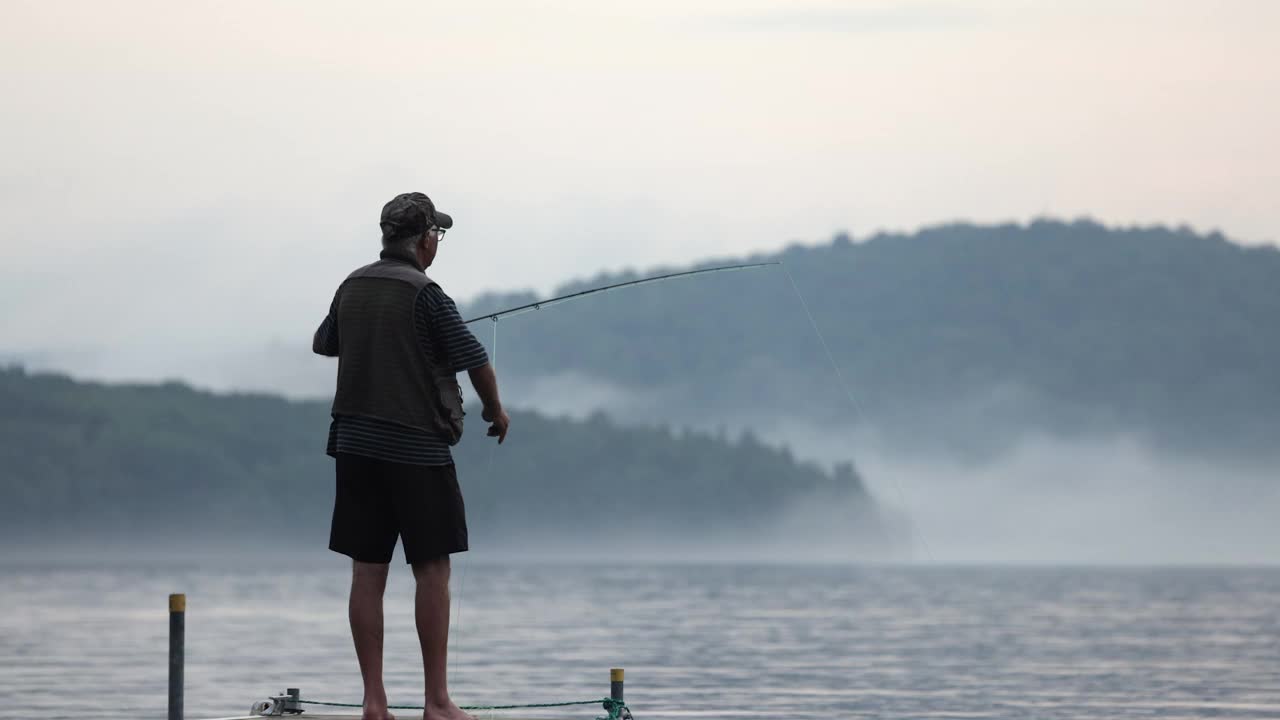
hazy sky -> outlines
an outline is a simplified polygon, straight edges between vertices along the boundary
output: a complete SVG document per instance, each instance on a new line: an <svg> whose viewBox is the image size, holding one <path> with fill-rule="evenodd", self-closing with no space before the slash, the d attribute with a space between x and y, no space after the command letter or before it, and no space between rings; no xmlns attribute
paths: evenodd
<svg viewBox="0 0 1280 720"><path fill-rule="evenodd" d="M1090 215L1109 223L1186 223L1251 243L1280 239L1280 48L1280 3L1266 0L863 2L661 0L642 2L217 2L0 2L0 238L0 356L34 358L87 375L118 377L186 376L213 385L226 384L227 350L304 345L344 273L376 256L378 209L398 191L424 190L457 219L432 274L460 300L487 288L538 288L603 269L678 263L827 238L841 228L859 235L956 219L995 221Z"/></svg>

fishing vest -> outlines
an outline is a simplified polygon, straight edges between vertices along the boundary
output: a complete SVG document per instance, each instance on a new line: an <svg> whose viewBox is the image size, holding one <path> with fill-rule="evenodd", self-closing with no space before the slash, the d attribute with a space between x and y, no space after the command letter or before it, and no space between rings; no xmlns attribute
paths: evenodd
<svg viewBox="0 0 1280 720"><path fill-rule="evenodd" d="M463 429L462 395L454 373L434 365L421 346L415 323L415 307L418 293L433 282L418 266L385 251L381 260L354 271L341 285L336 311L336 322L340 346L336 391L331 413L377 418L438 435L454 446L459 440Z"/></svg>

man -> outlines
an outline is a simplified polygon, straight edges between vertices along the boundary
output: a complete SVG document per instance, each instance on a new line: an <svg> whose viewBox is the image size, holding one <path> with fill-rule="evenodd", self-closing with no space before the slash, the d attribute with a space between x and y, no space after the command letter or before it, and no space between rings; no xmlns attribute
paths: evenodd
<svg viewBox="0 0 1280 720"><path fill-rule="evenodd" d="M363 720L391 720L382 673L383 625L382 600L390 563L398 536L416 580L415 617L423 656L425 688L424 720L462 720L469 717L451 701L446 682L450 554L469 549L464 507L449 447L457 442L462 430L462 403L456 373L466 370L483 406L482 418L492 424L487 433L503 442L510 422L500 403L496 378L484 349L465 326L452 300L425 275L452 220L421 193L399 194L384 206L380 221L383 249L379 261L354 271L339 287L326 317L314 335L313 351L340 359L327 453L336 459L336 494L329 549L353 558L349 619L364 686Z"/></svg>

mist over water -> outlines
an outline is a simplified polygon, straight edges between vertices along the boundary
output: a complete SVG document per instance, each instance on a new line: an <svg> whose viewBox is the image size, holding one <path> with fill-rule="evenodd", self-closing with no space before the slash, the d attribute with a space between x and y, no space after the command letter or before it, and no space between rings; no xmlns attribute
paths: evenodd
<svg viewBox="0 0 1280 720"><path fill-rule="evenodd" d="M982 464L944 463L927 459L865 453L862 466L879 498L898 503L915 524L915 539L927 558L942 562L997 562L1107 564L1113 563L1162 564L1273 563L1280 554L1280 532L1275 523L1280 507L1274 472L1247 466L1232 467L1206 460L1165 456L1121 437L1109 442L1081 443L1044 439L1023 442L1012 452Z"/></svg>
<svg viewBox="0 0 1280 720"><path fill-rule="evenodd" d="M1280 554L1280 492L1275 483L1276 471L1265 464L1178 455L1154 449L1131 437L1085 440L1037 436L1024 438L1004 452L974 460L925 450L915 453L854 440L852 456L873 496L906 526L912 558L919 561L972 563L1161 564L1273 563ZM799 456L829 462L847 459L850 443L826 436L856 437L857 430L808 427L798 420L766 436L784 439Z"/></svg>
<svg viewBox="0 0 1280 720"><path fill-rule="evenodd" d="M994 421L990 427L956 426L954 435L990 436L980 452L956 451L952 437L940 435L934 426L910 434L898 423L890 431L870 424L828 424L793 415L754 413L706 416L688 425L731 435L749 431L765 443L790 449L798 458L828 466L853 461L873 496L885 511L894 537L904 545L877 557L946 563L1107 564L1270 564L1280 555L1280 490L1274 458L1222 456L1160 447L1135 434L1061 437L1034 430L1004 432ZM662 422L662 410L671 399L661 389L643 395L609 382L575 373L515 381L519 398L544 412L582 418L601 411L638 422ZM806 541L788 544L786 529L778 532L779 556L797 552L828 558L852 546L838 519L843 506L837 498L817 498L791 506L778 527L808 529ZM967 411L972 419L1002 401L998 398Z"/></svg>

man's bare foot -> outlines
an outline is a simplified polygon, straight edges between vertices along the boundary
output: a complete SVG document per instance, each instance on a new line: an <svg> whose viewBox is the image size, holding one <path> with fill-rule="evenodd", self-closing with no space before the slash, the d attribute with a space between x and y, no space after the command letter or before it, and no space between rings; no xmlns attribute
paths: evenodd
<svg viewBox="0 0 1280 720"><path fill-rule="evenodd" d="M384 707L380 708L366 706L363 710L362 715L362 720L396 720L394 715Z"/></svg>
<svg viewBox="0 0 1280 720"><path fill-rule="evenodd" d="M478 720L478 718L463 711L454 702L450 701L442 705L427 705L424 711L423 720Z"/></svg>

